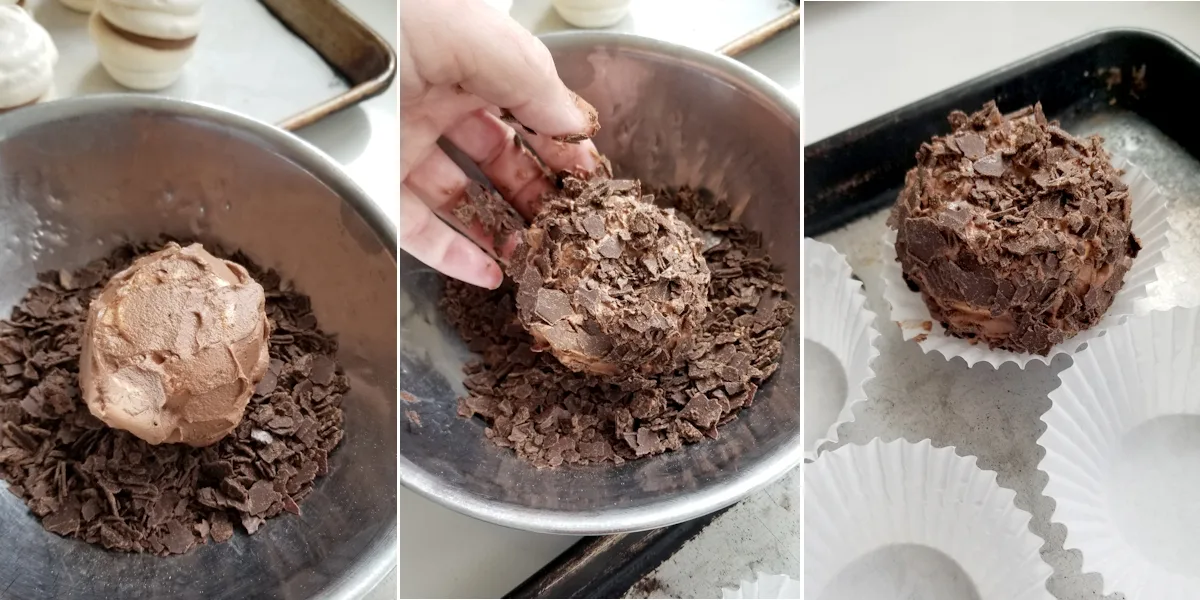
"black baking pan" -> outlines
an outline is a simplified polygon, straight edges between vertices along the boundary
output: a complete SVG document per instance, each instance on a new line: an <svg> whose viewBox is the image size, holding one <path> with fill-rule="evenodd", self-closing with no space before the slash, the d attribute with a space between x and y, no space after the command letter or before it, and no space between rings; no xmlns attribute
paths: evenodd
<svg viewBox="0 0 1200 600"><path fill-rule="evenodd" d="M1141 127L1156 129L1192 156L1200 156L1200 119L1194 98L1200 87L1200 56L1168 37L1154 32L1134 29L1114 29L1095 32L980 77L823 140L805 146L804 227L806 237L818 236L892 204L908 170L915 165L915 152L922 142L950 130L946 117L953 110L975 111L994 98L1004 113L1040 101L1048 117L1061 120L1069 131L1071 124L1117 116L1130 117Z"/></svg>
<svg viewBox="0 0 1200 600"><path fill-rule="evenodd" d="M729 508L676 525L642 532L583 538L508 594L504 598L550 598L563 599L586 598L621 598L633 585L654 586L652 581L640 582L647 574L672 555L686 542Z"/></svg>

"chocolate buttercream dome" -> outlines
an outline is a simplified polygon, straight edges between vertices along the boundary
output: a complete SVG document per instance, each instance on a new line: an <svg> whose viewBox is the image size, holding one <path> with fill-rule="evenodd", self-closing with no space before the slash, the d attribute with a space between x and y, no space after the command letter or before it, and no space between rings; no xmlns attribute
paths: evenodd
<svg viewBox="0 0 1200 600"><path fill-rule="evenodd" d="M549 195L540 213L524 234L513 256L511 269L517 285L516 306L522 323L536 340L535 351L548 350L570 369L600 375L629 373L658 374L681 366L692 351L709 310L708 287L711 277L698 235L672 211L655 206L652 195L643 194L639 181L598 178L583 180L568 176L561 192Z"/></svg>
<svg viewBox="0 0 1200 600"><path fill-rule="evenodd" d="M895 247L908 287L920 293L933 318L944 326L948 334L987 344L992 348L1047 355L1054 346L1097 324L1111 305L1141 245L1132 233L1130 193L1098 137L1076 138L1045 117L1040 104L1003 115L991 101L971 116L957 110L948 117L954 131L922 144L887 224L898 232Z"/></svg>

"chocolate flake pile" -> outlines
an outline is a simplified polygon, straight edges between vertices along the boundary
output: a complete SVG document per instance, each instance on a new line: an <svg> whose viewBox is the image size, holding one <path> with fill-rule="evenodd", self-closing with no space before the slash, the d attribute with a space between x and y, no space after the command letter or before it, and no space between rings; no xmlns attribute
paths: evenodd
<svg viewBox="0 0 1200 600"><path fill-rule="evenodd" d="M126 432L109 428L92 416L81 399L77 381L80 340L88 305L111 276L130 265L135 257L160 249L162 243L125 246L77 271L45 272L0 328L0 475L49 531L121 551L180 554L208 541L223 542L232 538L237 522L251 535L267 520L285 511L300 515L299 503L311 492L315 478L329 473L328 457L343 436L342 395L349 389L348 380L334 360L337 348L335 339L319 330L307 297L296 292L273 271L260 269L239 253L229 258L243 265L265 289L267 315L274 327L270 340L270 367L251 400L244 419L234 432L215 445L199 449L179 444L152 446Z"/></svg>
<svg viewBox="0 0 1200 600"><path fill-rule="evenodd" d="M473 226L492 237L492 248L487 248L494 254L498 254L512 235L524 228L524 223L513 207L497 193L476 182L470 182L468 186L463 201L456 205L452 212L455 218L468 227Z"/></svg>
<svg viewBox="0 0 1200 600"><path fill-rule="evenodd" d="M517 287L516 302L518 315L536 340L535 351L549 350L568 368L598 375L611 375L632 370L653 375L679 367L691 352L693 341L709 310L707 295L710 276L699 237L671 211L653 205L653 196L642 195L640 182L599 177L588 180L567 177L562 192L547 195L544 205L516 248L510 270Z"/></svg>
<svg viewBox="0 0 1200 600"><path fill-rule="evenodd" d="M534 352L535 341L521 324L517 312L515 287L510 281L497 290L485 290L448 279L440 306L469 348L482 357L466 367L468 395L459 401L458 413L464 417L481 416L488 425L484 433L497 445L511 449L540 468L569 464L616 463L678 449L685 444L717 437L717 427L735 419L737 411L752 404L759 386L776 371L783 349L782 338L795 313L779 272L773 267L762 246L761 235L730 220L730 208L706 191L653 189L658 205L675 209L716 241L703 251L712 276L706 293L710 309L696 335L685 365L661 375L646 375L636 371L602 377L572 371L550 354Z"/></svg>
<svg viewBox="0 0 1200 600"><path fill-rule="evenodd" d="M1110 306L1141 246L1131 231L1131 196L1103 148L1100 136L1076 139L1044 116L1040 104L1004 116L991 101L972 116L956 110L948 117L954 131L922 145L887 224L897 230L896 251L909 288L920 292L932 315L951 335L987 343L989 347L1046 355L1053 346L1098 323Z"/></svg>

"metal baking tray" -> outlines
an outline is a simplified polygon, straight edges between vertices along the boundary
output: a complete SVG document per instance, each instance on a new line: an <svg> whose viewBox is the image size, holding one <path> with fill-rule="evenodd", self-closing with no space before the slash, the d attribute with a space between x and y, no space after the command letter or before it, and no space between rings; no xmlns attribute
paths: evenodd
<svg viewBox="0 0 1200 600"><path fill-rule="evenodd" d="M739 0L735 2L724 0L655 0L651 2L635 2L631 8L631 14L609 30L640 35L708 51L715 51L731 56L737 56L759 45L780 33L801 23L802 10L799 0ZM515 0L510 15L522 25L537 35L573 29L553 9L550 0Z"/></svg>
<svg viewBox="0 0 1200 600"><path fill-rule="evenodd" d="M157 94L222 106L289 129L297 129L385 91L397 73L395 52L385 40L335 0L208 0L205 9L205 23L197 42L195 55L179 82ZM96 50L87 33L87 16L68 10L57 0L29 0L27 9L51 34L61 55L55 71L55 96L59 98L89 94L129 92L109 77L99 65Z"/></svg>
<svg viewBox="0 0 1200 600"><path fill-rule="evenodd" d="M1125 28L1094 33L988 74L811 145L805 148L805 235L830 243L843 253L864 285L881 334L875 380L867 386L868 402L856 412L857 420L839 429L843 443L862 444L875 437L918 441L929 437L935 446L954 446L960 454L977 456L979 468L997 471L1000 485L1017 491L1016 506L1032 513L1031 530L1046 541L1040 554L1055 569L1047 587L1058 599L1073 600L1102 597L1099 576L1081 576L1078 554L1063 550L1064 526L1053 523L1054 501L1042 494L1047 478L1037 467L1044 453L1035 442L1045 428L1040 416L1051 406L1047 394L1057 386L1058 375L1072 360L1061 356L1048 365L1035 363L1022 370L1012 365L996 370L984 365L969 369L962 360L947 361L938 354L924 354L915 343L902 341L898 328L888 322L880 277L885 219L922 142L950 130L945 118L952 109L975 110L995 98L1004 112L1040 101L1048 116L1075 134L1102 134L1107 149L1144 169L1166 194L1173 231L1165 262L1143 308L1156 309L1200 303L1200 281L1192 275L1200 262L1200 120L1194 117L1193 91L1200 85L1200 56L1161 34Z"/></svg>

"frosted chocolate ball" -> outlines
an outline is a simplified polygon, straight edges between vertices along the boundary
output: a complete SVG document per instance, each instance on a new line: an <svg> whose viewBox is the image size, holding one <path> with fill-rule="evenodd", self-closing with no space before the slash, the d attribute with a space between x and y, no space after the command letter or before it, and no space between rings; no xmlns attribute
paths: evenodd
<svg viewBox="0 0 1200 600"><path fill-rule="evenodd" d="M170 242L164 249L137 259L130 267L114 276L90 305L82 340L79 381L83 398L92 414L111 427L125 430L150 444L183 443L198 447L213 445L238 426L257 383L264 377L268 367L270 325L266 315L264 290L241 265L214 257L196 243L184 248Z"/></svg>
<svg viewBox="0 0 1200 600"><path fill-rule="evenodd" d="M1131 231L1131 196L1097 136L1081 139L1069 134L1044 116L1040 104L1003 116L992 101L971 116L957 110L948 117L954 131L922 145L917 154L918 165L910 171L887 224L898 232L895 247L908 287L920 293L933 318L942 324L949 334L1010 351L1046 355L1056 345L1097 324L1109 308L1141 246Z"/></svg>
<svg viewBox="0 0 1200 600"><path fill-rule="evenodd" d="M654 206L652 196L642 194L640 182L599 178L588 181L568 177L561 192L547 199L540 214L522 236L509 269L517 285L516 303L520 320L536 341L535 350L548 351L572 370L606 376L635 372L646 374L663 373L684 363L708 314L709 271L703 256L703 244L691 227L671 211Z"/></svg>

